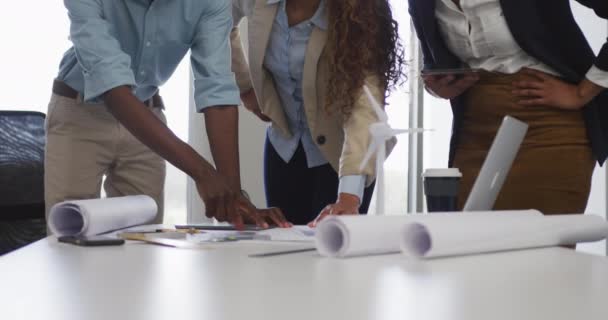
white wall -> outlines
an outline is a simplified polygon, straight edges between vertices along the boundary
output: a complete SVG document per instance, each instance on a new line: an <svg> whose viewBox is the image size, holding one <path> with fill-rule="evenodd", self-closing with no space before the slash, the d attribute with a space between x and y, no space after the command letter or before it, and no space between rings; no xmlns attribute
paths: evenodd
<svg viewBox="0 0 608 320"><path fill-rule="evenodd" d="M0 62L0 89L0 110L31 110L46 113L53 80L56 76L62 55L72 45L68 39L69 31L69 19L62 1L19 0L10 3L10 10L0 10L0 33L2 37L2 50ZM169 126L180 138L185 139L188 133L188 59L184 59L172 77L161 89L161 94L167 107L165 111ZM168 163L165 193L165 222L170 223L184 222L186 215L186 176ZM18 30L18 32L9 32L9 30ZM27 19L23 17L26 11ZM44 31L39 27L44 25ZM33 6L37 10L30 10Z"/></svg>

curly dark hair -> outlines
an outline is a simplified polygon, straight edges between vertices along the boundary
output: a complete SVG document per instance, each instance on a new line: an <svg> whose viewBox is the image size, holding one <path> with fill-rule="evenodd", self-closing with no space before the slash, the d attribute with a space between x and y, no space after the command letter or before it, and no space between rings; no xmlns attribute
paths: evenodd
<svg viewBox="0 0 608 320"><path fill-rule="evenodd" d="M392 10L388 0L328 0L326 4L329 17L328 43L329 65L329 75L328 92L325 109L330 112L338 109L345 117L351 114L355 101L360 94L366 77L371 75L376 76L385 93L384 101L388 92L394 89L405 80L404 71L405 62L403 46L401 45L398 33L398 23L393 19Z"/></svg>

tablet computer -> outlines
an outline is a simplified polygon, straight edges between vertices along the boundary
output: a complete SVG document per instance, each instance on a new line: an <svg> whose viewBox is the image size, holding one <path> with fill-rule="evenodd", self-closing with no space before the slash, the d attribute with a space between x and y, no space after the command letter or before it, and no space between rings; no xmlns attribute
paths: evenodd
<svg viewBox="0 0 608 320"><path fill-rule="evenodd" d="M528 127L526 123L520 121L510 116L505 116L481 168L466 202L463 211L484 211L493 210L495 202L526 135Z"/></svg>

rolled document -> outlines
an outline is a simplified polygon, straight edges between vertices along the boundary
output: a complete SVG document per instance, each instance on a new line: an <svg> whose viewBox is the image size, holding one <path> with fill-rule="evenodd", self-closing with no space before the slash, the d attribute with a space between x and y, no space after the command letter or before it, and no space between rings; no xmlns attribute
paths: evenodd
<svg viewBox="0 0 608 320"><path fill-rule="evenodd" d="M51 208L48 219L49 228L57 236L89 236L133 226L138 225L145 224L153 220L157 213L157 206L155 201L149 196L140 195L138 196L131 196L99 199L67 201L56 204Z"/></svg>
<svg viewBox="0 0 608 320"><path fill-rule="evenodd" d="M574 244L582 242L591 242L605 239L608 235L608 222L602 217L590 215L573 215L543 216L515 215L510 218L504 217L500 219L446 219L430 216L423 221L409 222L404 225L401 234L401 248L403 253L408 256L418 258L429 258L483 253L522 249Z"/></svg>
<svg viewBox="0 0 608 320"><path fill-rule="evenodd" d="M515 216L543 217L540 212L532 210L524 211L508 211L456 213L452 212L444 213L422 214L395 216L333 216L324 220L318 225L315 238L317 250L321 255L331 257L341 257L396 253L400 252L404 226L409 223L422 222L429 219L474 221L492 219L511 219Z"/></svg>

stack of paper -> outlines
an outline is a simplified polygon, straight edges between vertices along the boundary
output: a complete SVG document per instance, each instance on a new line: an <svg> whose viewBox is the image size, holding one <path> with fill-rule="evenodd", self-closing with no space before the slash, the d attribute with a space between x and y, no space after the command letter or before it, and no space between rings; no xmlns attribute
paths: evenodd
<svg viewBox="0 0 608 320"><path fill-rule="evenodd" d="M257 235L258 239L262 239L274 241L304 242L314 242L315 230L306 226L295 226L291 228L272 228L267 230L259 231Z"/></svg>

